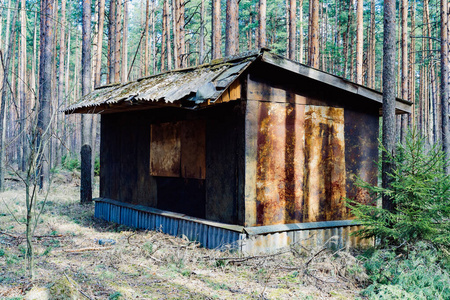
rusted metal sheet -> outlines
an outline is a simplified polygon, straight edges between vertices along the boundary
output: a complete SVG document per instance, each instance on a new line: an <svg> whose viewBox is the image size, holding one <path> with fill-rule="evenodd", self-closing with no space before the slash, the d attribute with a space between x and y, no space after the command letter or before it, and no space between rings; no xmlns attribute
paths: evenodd
<svg viewBox="0 0 450 300"><path fill-rule="evenodd" d="M304 106L297 106L289 104L279 103L261 102L259 106L258 115L257 162L256 189L257 225L266 225L298 222L302 222L302 201L303 189L302 182L304 166Z"/></svg>
<svg viewBox="0 0 450 300"><path fill-rule="evenodd" d="M257 225L264 225L331 220L338 220L344 217L345 175L344 109L340 108L306 105L299 105L284 103L260 102L258 108L257 158L256 179L256 193Z"/></svg>
<svg viewBox="0 0 450 300"><path fill-rule="evenodd" d="M310 222L342 219L344 214L344 199L346 195L345 184L345 150L344 127L344 110L341 108L337 108L321 106L305 106L305 161L306 169L304 178L305 220Z"/></svg>
<svg viewBox="0 0 450 300"><path fill-rule="evenodd" d="M150 174L154 176L180 177L181 153L180 124L179 122L172 123L151 124L150 163Z"/></svg>
<svg viewBox="0 0 450 300"><path fill-rule="evenodd" d="M83 108L82 112L95 113L101 113L113 106L125 108L124 104L142 103L169 104L182 105L181 101L187 101L187 106L193 106L204 103L212 103L226 91L229 92L228 88L245 69L260 55L259 51L242 54L242 56L234 57L193 68L180 69L140 79L130 82L122 84L114 84L96 89L91 93L83 97L79 103L70 106L65 109L65 113L78 112ZM209 88L205 89L205 85L214 89Z"/></svg>
<svg viewBox="0 0 450 300"><path fill-rule="evenodd" d="M206 142L205 138L206 128L204 120L181 121L181 177L188 178L205 179L206 161L205 148Z"/></svg>

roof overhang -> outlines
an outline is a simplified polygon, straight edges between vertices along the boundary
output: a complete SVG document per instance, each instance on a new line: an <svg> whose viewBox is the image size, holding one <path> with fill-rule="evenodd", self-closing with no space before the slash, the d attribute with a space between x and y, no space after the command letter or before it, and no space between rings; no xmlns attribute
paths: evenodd
<svg viewBox="0 0 450 300"><path fill-rule="evenodd" d="M382 93L352 82L348 80L313 68L272 53L266 49L248 52L241 55L212 61L211 63L193 68L175 70L143 78L123 84L112 84L98 88L81 99L81 101L64 109L65 114L78 113L110 113L166 107L174 107L190 109L200 108L214 103L235 80L251 65L260 61L294 73L307 78L380 104L380 108L384 100ZM411 113L411 102L396 98L396 114Z"/></svg>
<svg viewBox="0 0 450 300"><path fill-rule="evenodd" d="M264 62L284 69L305 77L318 81L322 83L348 92L382 104L383 102L383 97L382 93L377 91L352 82L344 78L333 75L285 58L267 51L263 51L261 59ZM396 98L396 113L398 114L411 113L411 107L412 103L406 100Z"/></svg>

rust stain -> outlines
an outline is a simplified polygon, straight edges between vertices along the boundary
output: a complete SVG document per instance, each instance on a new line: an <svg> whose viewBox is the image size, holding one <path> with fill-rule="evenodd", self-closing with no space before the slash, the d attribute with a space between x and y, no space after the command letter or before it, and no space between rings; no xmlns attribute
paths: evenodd
<svg viewBox="0 0 450 300"><path fill-rule="evenodd" d="M346 217L343 199L346 193L345 151L344 128L344 110L340 108L306 105L299 105L284 103L260 102L258 114L257 161L256 191L257 225L268 225L288 223L321 221L342 219Z"/></svg>

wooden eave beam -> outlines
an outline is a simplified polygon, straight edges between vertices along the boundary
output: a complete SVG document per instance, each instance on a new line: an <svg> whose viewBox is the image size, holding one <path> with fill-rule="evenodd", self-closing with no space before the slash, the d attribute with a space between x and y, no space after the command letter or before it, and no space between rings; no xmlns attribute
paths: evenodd
<svg viewBox="0 0 450 300"><path fill-rule="evenodd" d="M356 84L338 76L332 75L305 65L298 63L277 55L264 51L261 60L266 63L276 66L303 76L323 83L334 87L360 96L379 103L382 104L382 93ZM411 113L411 102L397 98L396 101L396 109L398 114Z"/></svg>

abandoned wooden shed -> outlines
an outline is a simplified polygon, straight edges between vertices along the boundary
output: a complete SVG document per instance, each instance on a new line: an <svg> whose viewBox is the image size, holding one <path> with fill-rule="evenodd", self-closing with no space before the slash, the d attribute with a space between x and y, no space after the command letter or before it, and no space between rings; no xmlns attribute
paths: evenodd
<svg viewBox="0 0 450 300"><path fill-rule="evenodd" d="M241 250L249 253L268 252L291 243L304 241L314 234L313 244L323 242L332 236L338 236L336 243L341 245L358 243L347 234L358 226L352 222L344 203L345 196L361 202L369 201L368 195L354 184L357 177L374 184L377 180L379 118L383 95L378 92L276 55L266 50L260 50L193 68L172 71L122 84L114 84L98 88L78 103L67 108L65 113L88 113L101 115L100 178L100 198L96 199L95 216L106 220L146 229L158 229L174 235L185 235L211 249L233 241ZM397 98L396 107L398 113L410 113L410 103Z"/></svg>

